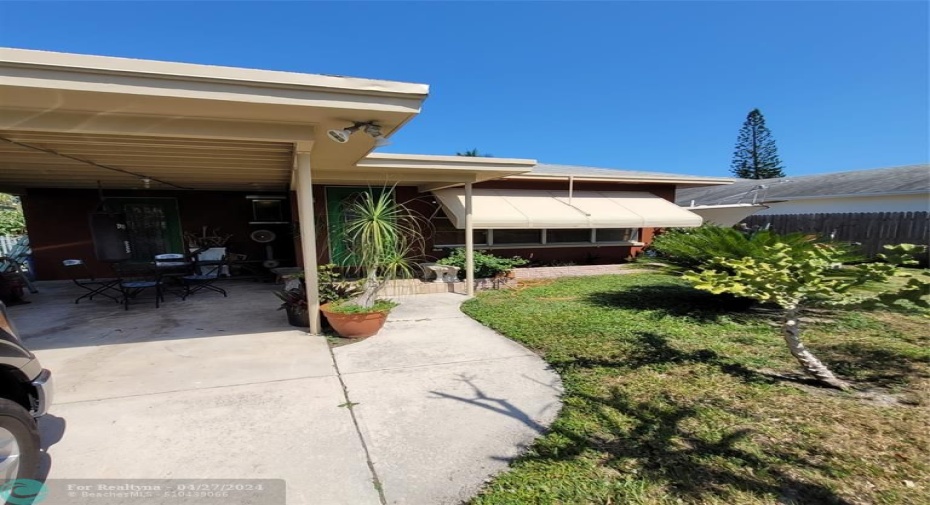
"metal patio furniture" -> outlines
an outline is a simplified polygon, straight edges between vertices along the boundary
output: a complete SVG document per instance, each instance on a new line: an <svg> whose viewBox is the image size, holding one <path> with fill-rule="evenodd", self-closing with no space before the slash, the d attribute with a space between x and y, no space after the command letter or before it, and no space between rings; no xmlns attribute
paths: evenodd
<svg viewBox="0 0 930 505"><path fill-rule="evenodd" d="M113 268L117 273L119 289L122 293L122 300L125 310L129 310L129 302L147 289L155 289L155 307L159 308L164 299L162 287L163 283L154 263L136 263L122 262L113 264Z"/></svg>
<svg viewBox="0 0 930 505"><path fill-rule="evenodd" d="M30 277L32 273L28 260L32 253L27 235L18 238L11 248L7 251L6 255L0 255L0 274L5 274L14 276L27 287L30 293L34 294L38 293ZM26 273L27 269L29 272L28 276Z"/></svg>
<svg viewBox="0 0 930 505"><path fill-rule="evenodd" d="M228 271L227 257L223 256L221 260L215 260L199 261L199 256L194 256L194 273L180 278L185 286L185 291L181 299L185 299L192 294L202 290L208 290L220 293L227 298L227 292L223 289L215 285L223 273Z"/></svg>
<svg viewBox="0 0 930 505"><path fill-rule="evenodd" d="M83 294L75 299L74 303L77 304L82 299L86 298L91 301L94 296L103 296L120 304L122 294L118 285L120 280L112 278L99 279L95 277L82 259L67 259L62 261L63 265L69 273L73 282L80 287L88 292Z"/></svg>
<svg viewBox="0 0 930 505"><path fill-rule="evenodd" d="M162 282L163 290L170 292L183 298L186 291L185 285L183 281L183 277L193 274L193 264L189 257L181 253L163 253L154 256L154 265L159 278Z"/></svg>

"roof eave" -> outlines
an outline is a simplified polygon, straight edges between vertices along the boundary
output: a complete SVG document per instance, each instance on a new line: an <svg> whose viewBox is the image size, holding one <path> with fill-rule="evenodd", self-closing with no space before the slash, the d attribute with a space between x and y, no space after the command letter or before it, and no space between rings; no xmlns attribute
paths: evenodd
<svg viewBox="0 0 930 505"><path fill-rule="evenodd" d="M726 178L675 177L666 178L662 177L641 177L631 176L609 177L598 177L569 174L536 174L528 173L508 177L508 179L541 180L566 180L569 178L576 180L580 180L594 182L610 182L621 183L625 182L640 183L657 183L694 186L727 185L734 183L732 179Z"/></svg>
<svg viewBox="0 0 930 505"><path fill-rule="evenodd" d="M234 84L260 88L291 89L401 98L424 99L428 96L429 86L425 84L312 74L149 60L9 48L0 48L0 67L118 76L161 81L176 81L223 84Z"/></svg>

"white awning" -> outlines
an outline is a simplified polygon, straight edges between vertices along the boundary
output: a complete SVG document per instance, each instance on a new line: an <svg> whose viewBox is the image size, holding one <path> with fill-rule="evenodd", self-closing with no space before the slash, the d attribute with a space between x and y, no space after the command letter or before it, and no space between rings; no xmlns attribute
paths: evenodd
<svg viewBox="0 0 930 505"><path fill-rule="evenodd" d="M574 191L570 201L568 191L521 190L511 189L474 189L473 194L473 227L477 229L580 228L696 227L702 224L702 217L648 192L614 192ZM465 228L465 205L464 188L438 190L433 192L445 212L455 227L461 229Z"/></svg>

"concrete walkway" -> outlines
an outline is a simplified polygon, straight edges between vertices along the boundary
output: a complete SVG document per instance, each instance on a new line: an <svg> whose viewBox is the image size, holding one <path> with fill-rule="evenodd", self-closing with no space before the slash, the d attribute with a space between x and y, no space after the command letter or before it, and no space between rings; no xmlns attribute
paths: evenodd
<svg viewBox="0 0 930 505"><path fill-rule="evenodd" d="M288 504L456 503L474 494L487 477L499 471L553 420L559 407L560 383L537 356L461 314L458 308L464 297L456 294L424 295L404 298L379 336L332 350L322 339L288 328L267 284L229 283L229 299L205 295L183 301L170 299L160 310L143 303L126 312L111 302L73 303L74 285L44 282L31 304L9 308L26 341L56 378L57 402L40 424L45 452L41 471L49 479L148 479L261 478L286 480ZM50 493L47 504L81 502Z"/></svg>
<svg viewBox="0 0 930 505"><path fill-rule="evenodd" d="M335 361L350 400L356 403L353 412L387 503L432 504L457 503L474 495L488 477L499 472L554 420L560 407L561 382L537 355L464 315L459 308L465 296L449 293L405 297L393 312L384 329L377 336L355 344L334 349Z"/></svg>

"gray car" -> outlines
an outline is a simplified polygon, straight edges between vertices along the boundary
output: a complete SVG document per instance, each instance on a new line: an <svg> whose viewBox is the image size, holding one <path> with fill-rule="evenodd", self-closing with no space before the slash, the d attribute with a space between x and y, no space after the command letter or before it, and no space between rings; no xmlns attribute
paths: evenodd
<svg viewBox="0 0 930 505"><path fill-rule="evenodd" d="M40 448L37 419L46 413L52 401L52 386L51 373L42 367L34 355L25 347L8 315L5 305L0 301L0 486L14 479L31 479L36 476L40 457Z"/></svg>

